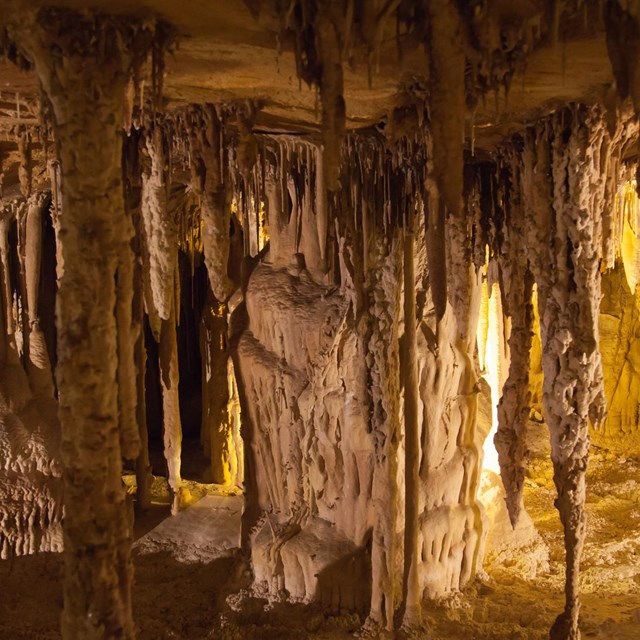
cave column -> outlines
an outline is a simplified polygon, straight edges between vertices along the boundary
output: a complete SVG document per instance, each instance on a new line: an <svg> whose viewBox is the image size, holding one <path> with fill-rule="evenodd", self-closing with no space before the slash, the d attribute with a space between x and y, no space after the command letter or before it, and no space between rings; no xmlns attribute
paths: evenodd
<svg viewBox="0 0 640 640"><path fill-rule="evenodd" d="M133 129L128 132L123 151L123 174L126 210L131 219L133 229L132 246L134 260L132 267L132 314L131 321L135 371L135 418L140 441L139 454L135 462L136 476L136 509L143 512L151 506L151 490L153 479L149 453L146 405L146 374L147 358L144 333L145 309L143 267L143 227L141 207L142 197L142 179L140 163L140 143L143 133Z"/></svg>
<svg viewBox="0 0 640 640"><path fill-rule="evenodd" d="M116 316L116 280L121 252L129 239L123 231L126 227L121 168L122 138L120 132L125 114L125 91L134 62L141 60L152 34L135 21L53 9L14 15L8 32L33 63L53 110L53 126L61 170L62 200L58 236L59 248L57 309L58 355L57 375L64 470L64 549L65 567L62 630L63 638L133 638L134 632L131 605L131 523L127 513L122 476L122 457L136 457L137 441L123 440L118 411L118 358Z"/></svg>
<svg viewBox="0 0 640 640"><path fill-rule="evenodd" d="M207 447L211 462L211 473L213 482L224 484L230 483L230 427L227 406L229 398L227 378L229 355L227 347L227 303L234 292L235 286L228 274L230 247L231 204L225 178L227 178L226 157L223 122L213 105L209 104L200 107L194 107L191 114L190 140L192 155L192 186L200 198L202 222L202 239L209 284L209 292L201 319L202 393L202 415L201 442Z"/></svg>
<svg viewBox="0 0 640 640"><path fill-rule="evenodd" d="M509 370L497 409L498 427L493 440L499 457L500 472L506 495L506 504L512 526L516 527L523 504L523 490L527 459L526 431L530 408L530 395L529 374L531 366L531 350L533 331L533 278L529 268L524 239L524 216L520 188L520 161L513 157L509 163L513 188L508 193L510 207L506 210L502 230L502 246L497 253L507 315L511 318L511 328L508 340L509 356Z"/></svg>

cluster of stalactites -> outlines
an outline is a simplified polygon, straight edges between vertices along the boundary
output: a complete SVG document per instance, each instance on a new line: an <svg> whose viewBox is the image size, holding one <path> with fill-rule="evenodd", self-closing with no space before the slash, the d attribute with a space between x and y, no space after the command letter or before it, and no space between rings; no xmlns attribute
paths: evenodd
<svg viewBox="0 0 640 640"><path fill-rule="evenodd" d="M621 159L625 144L637 135L637 125L631 121L619 121L612 127L603 108L573 105L558 111L512 139L500 152L495 167L476 166L474 181L467 200L477 233L474 239L474 260L478 266L487 245L486 255L495 266L505 313L510 319L509 351L511 363L498 408L498 430L495 439L510 518L515 527L522 505L522 493L528 455L526 437L530 397L529 388L530 354L533 324L533 288L535 283L542 341L543 407L551 438L551 452L558 495L557 505L564 528L567 557L566 608L552 629L552 638L577 638L579 560L585 534L584 502L589 423L597 426L604 417L605 405L598 325L601 271L615 260L620 233L615 213L621 176Z"/></svg>
<svg viewBox="0 0 640 640"><path fill-rule="evenodd" d="M604 265L613 267L620 235L614 213L621 175L621 153L625 143L633 134L631 122L618 123L612 131L602 110L574 105L558 112L517 136L500 150L497 165L481 164L469 168L470 181L466 200L473 227L473 261L479 269L487 259L496 264L503 309L511 321L509 340L510 366L499 407L499 427L495 442L499 452L501 471L507 495L507 503L514 526L521 509L523 484L528 453L525 441L526 424L528 420L530 395L528 386L533 315L532 298L534 282L540 288L543 277L549 270L549 260L539 247L562 245L562 234L566 233L565 210L567 206L560 194L560 174L551 170L556 166L562 166L565 172L590 171L593 176L590 198L580 204L585 215L599 217L603 228L595 234L597 245L594 249ZM580 156L568 157L563 149L567 138L580 152ZM589 315L592 325L597 324L594 312ZM583 166L576 166L584 158Z"/></svg>

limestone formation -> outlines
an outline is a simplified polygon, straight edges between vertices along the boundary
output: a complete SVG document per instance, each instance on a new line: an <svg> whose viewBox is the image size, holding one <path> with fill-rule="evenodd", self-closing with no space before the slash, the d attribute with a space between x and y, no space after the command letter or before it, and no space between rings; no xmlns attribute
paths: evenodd
<svg viewBox="0 0 640 640"><path fill-rule="evenodd" d="M516 570L532 585L556 560L527 503L540 471L529 466L538 423L546 422L565 556L564 609L551 628L551 640L579 640L580 563L589 531L586 525L588 444L637 457L640 438L637 325L640 266L637 51L639 10L635 2L479 2L375 0L255 0L176 4L150 0L116 8L110 2L61 1L62 8L11 0L0 20L0 555L3 560L48 551L63 553L63 638L134 638L132 536L161 514L175 515L204 493L242 493L241 529L225 535L241 545L223 572L217 559L209 566L217 584L204 637L254 637L272 616L313 612L302 636L330 619L368 638L436 636L438 603L446 599L451 611L471 593L491 593L494 578ZM190 533L199 562L211 551L198 528ZM494 442L505 496L488 467ZM190 519L182 513L163 526L170 531ZM289 620L279 637L299 636Z"/></svg>

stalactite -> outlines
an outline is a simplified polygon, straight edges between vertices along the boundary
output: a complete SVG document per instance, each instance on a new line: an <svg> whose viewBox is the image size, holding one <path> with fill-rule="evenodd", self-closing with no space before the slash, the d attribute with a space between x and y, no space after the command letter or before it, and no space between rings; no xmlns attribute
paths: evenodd
<svg viewBox="0 0 640 640"><path fill-rule="evenodd" d="M47 195L41 192L30 197L27 202L24 224L24 246L20 248L20 254L24 254L24 272L28 321L27 371L33 391L38 396L53 398L54 390L52 375L52 370L44 335L40 327L39 308L39 296L42 248L42 214Z"/></svg>
<svg viewBox="0 0 640 640"><path fill-rule="evenodd" d="M62 628L63 637L132 638L134 633L131 611L131 532L121 480L122 456L118 418L117 370L116 301L116 275L120 251L130 240L121 232L126 226L120 167L121 146L118 128L124 120L125 91L131 70L144 58L154 32L129 18L113 18L48 9L39 11L18 13L10 17L9 34L32 61L52 106L54 131L61 169L62 201L58 238L60 243L59 286L57 302L59 415L62 428L62 449L65 472L65 571ZM54 46L58 55L49 55Z"/></svg>
<svg viewBox="0 0 640 640"><path fill-rule="evenodd" d="M225 151L223 126L214 106L209 104L201 108L193 108L190 114L189 131L192 159L192 186L201 199L201 213L203 222L202 237L205 261L211 288L217 300L225 303L235 290L228 275L230 214L230 202L225 184Z"/></svg>
<svg viewBox="0 0 640 640"><path fill-rule="evenodd" d="M422 621L421 610L421 595L419 585L419 509L420 501L419 478L420 452L420 431L418 421L419 389L417 356L414 251L413 229L405 229L404 248L404 316L405 322L404 343L404 351L402 363L402 374L404 390L405 441L405 527L404 550L405 592L405 607L403 625L408 628L419 627Z"/></svg>
<svg viewBox="0 0 640 640"><path fill-rule="evenodd" d="M543 405L551 436L551 453L558 496L556 503L564 529L566 556L566 606L551 630L552 640L575 640L580 637L578 626L579 604L579 565L585 534L585 475L589 446L588 423L598 424L605 412L600 354L598 350L598 310L600 302L600 261L602 253L602 222L606 181L601 179L601 158L606 126L597 109L575 108L557 113L552 119L527 132L523 156L522 188L526 215L526 236L529 262L536 281L543 348Z"/></svg>
<svg viewBox="0 0 640 640"><path fill-rule="evenodd" d="M498 428L494 441L499 456L500 470L506 494L506 502L512 526L516 526L522 506L522 496L527 459L526 431L530 408L529 374L531 363L530 354L533 331L533 318L532 297L533 279L529 269L525 247L525 217L520 189L521 179L519 173L521 168L517 159L513 158L507 165L512 170L510 188L504 196L509 198L502 229L502 246L498 248L498 260L507 314L511 320L511 329L508 342L510 359L508 377L504 385L498 408Z"/></svg>
<svg viewBox="0 0 640 640"><path fill-rule="evenodd" d="M176 269L177 259L178 233L174 212L169 210L168 202L167 165L163 128L157 123L145 138L145 148L150 161L142 176L142 196L141 209L144 237L144 253L146 266L144 276L148 283L145 289L145 300L147 311L152 322L152 326L157 332L159 320L168 320L171 314L174 296L173 275Z"/></svg>

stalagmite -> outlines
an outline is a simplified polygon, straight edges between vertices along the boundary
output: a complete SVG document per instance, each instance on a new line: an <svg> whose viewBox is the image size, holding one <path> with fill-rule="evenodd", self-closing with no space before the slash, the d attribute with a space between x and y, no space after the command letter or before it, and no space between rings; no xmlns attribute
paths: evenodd
<svg viewBox="0 0 640 640"><path fill-rule="evenodd" d="M134 637L131 609L131 531L125 506L121 477L121 456L117 385L116 290L115 280L121 248L130 240L124 235L125 219L120 163L122 142L117 129L124 120L125 89L132 67L140 62L153 34L135 21L76 14L68 11L43 10L37 13L17 12L10 23L10 32L33 63L54 111L53 127L61 166L62 202L58 238L60 243L59 288L57 301L59 414L62 427L62 452L65 469L65 520L64 524L65 560L63 635L68 638ZM59 55L50 55L54 46Z"/></svg>
<svg viewBox="0 0 640 640"><path fill-rule="evenodd" d="M176 514L181 505L181 460L182 432L179 401L179 372L176 336L176 323L175 312L172 313L168 319L162 321L159 342L159 358L162 395L164 454L168 469L168 478L172 501L172 513Z"/></svg>

